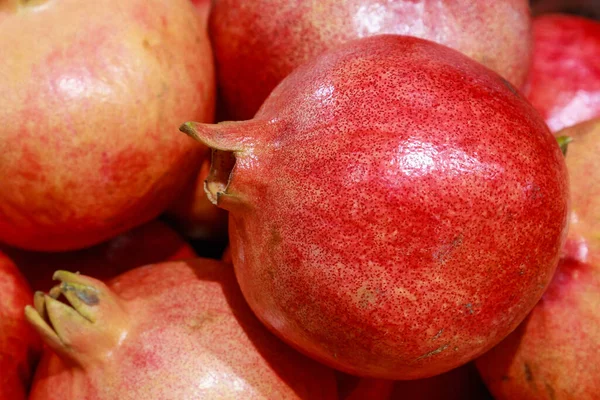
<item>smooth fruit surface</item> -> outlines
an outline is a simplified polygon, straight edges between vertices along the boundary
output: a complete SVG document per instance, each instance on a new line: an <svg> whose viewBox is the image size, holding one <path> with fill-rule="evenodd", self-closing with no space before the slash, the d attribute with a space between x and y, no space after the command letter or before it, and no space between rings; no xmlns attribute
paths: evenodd
<svg viewBox="0 0 600 400"><path fill-rule="evenodd" d="M207 181L208 197L230 212L231 255L242 292L259 319L294 347L327 364L351 374L392 379L417 379L439 374L465 363L492 347L512 331L538 301L554 273L565 234L568 202L568 182L563 154L538 113L506 80L454 50L432 42L406 36L384 35L355 41L325 53L296 70L275 89L252 121L183 125L181 129L213 149L213 170Z"/></svg>
<svg viewBox="0 0 600 400"><path fill-rule="evenodd" d="M24 307L31 303L31 289L12 260L0 251L0 400L26 400L27 394L35 365L41 350L41 342L35 332L28 324L23 313Z"/></svg>
<svg viewBox="0 0 600 400"><path fill-rule="evenodd" d="M490 2L480 2L468 0L348 0L344 1L332 0L313 1L293 0L219 0L214 3L210 19L210 32L215 54L220 92L229 119L240 120L252 118L262 103L279 82L295 68L326 50L351 40L381 34L393 34L410 35L432 40L458 50L499 73L518 88L523 84L529 67L531 46L529 6L527 0L505 0Z"/></svg>
<svg viewBox="0 0 600 400"><path fill-rule="evenodd" d="M55 271L61 268L74 271L106 281L128 270L145 265L165 261L188 259L197 257L194 250L183 238L165 224L159 221L151 221L93 247L75 251L54 253L25 251L0 245L0 249L12 258L28 281L34 291L46 289L54 285L52 278Z"/></svg>
<svg viewBox="0 0 600 400"><path fill-rule="evenodd" d="M600 52L600 22L579 16L556 14L534 17L533 24L534 48L532 65L524 90L525 95L542 115L553 132L596 117L600 117L600 64L597 59Z"/></svg>
<svg viewBox="0 0 600 400"><path fill-rule="evenodd" d="M551 285L526 320L510 336L489 352L477 360L477 366L494 397L499 400L596 400L600 391L600 369L597 358L600 353L600 316L598 312L600 304L600 197L597 193L600 188L600 176L597 172L599 163L597 154L600 150L600 120L596 119L560 131L560 135L569 135L573 141L569 144L566 159L571 181L572 207L568 237L563 256Z"/></svg>
<svg viewBox="0 0 600 400"><path fill-rule="evenodd" d="M213 260L199 258L194 260L156 264L132 270L114 279L108 286L92 278L59 270L54 277L61 282L46 294L36 293L36 307L26 309L27 317L43 338L48 347L37 370L30 399L35 400L178 399L336 399L334 372L303 356L287 346L266 330L251 312L240 292L230 265Z"/></svg>
<svg viewBox="0 0 600 400"><path fill-rule="evenodd" d="M199 167L199 155L204 149L176 132L180 123L190 118L212 121L214 105L214 83L212 54L206 30L207 11L202 16L188 0L143 0L109 1L48 0L44 1L16 1L17 8L13 10L0 9L0 77L0 124L3 128L0 137L0 228L0 242L32 250L52 251L82 248L99 243L155 217L172 202Z"/></svg>

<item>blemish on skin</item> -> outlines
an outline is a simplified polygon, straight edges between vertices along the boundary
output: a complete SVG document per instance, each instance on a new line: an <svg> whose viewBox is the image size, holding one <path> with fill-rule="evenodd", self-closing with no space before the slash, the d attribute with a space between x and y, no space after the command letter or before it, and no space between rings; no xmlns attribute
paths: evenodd
<svg viewBox="0 0 600 400"><path fill-rule="evenodd" d="M527 382L533 382L533 375L530 366L529 367L528 363L524 363L523 366L524 370L525 378Z"/></svg>
<svg viewBox="0 0 600 400"><path fill-rule="evenodd" d="M443 327L442 330L441 328L431 340L433 340L431 341L438 339L442 334L444 330Z"/></svg>
<svg viewBox="0 0 600 400"><path fill-rule="evenodd" d="M514 95L518 96L518 92L513 85L504 78L502 77L500 77L501 80L505 87L507 87Z"/></svg>
<svg viewBox="0 0 600 400"><path fill-rule="evenodd" d="M90 287L86 287L83 289L75 287L67 283L63 283L61 289L65 292L69 291L74 292L78 299L85 303L86 305L93 306L99 304L99 299L96 290Z"/></svg>
<svg viewBox="0 0 600 400"><path fill-rule="evenodd" d="M433 255L434 259L435 259L441 264L445 264L448 260L453 252L462 244L463 240L463 235L462 233L457 236L451 242L441 246Z"/></svg>
<svg viewBox="0 0 600 400"><path fill-rule="evenodd" d="M510 381L511 378L509 376L505 375L504 374L501 378L501 381Z"/></svg>
<svg viewBox="0 0 600 400"><path fill-rule="evenodd" d="M467 309L469 313L469 314L473 315L474 314L474 310L471 308L473 307L471 303L467 303L466 305L465 303L465 308L467 308Z"/></svg>
<svg viewBox="0 0 600 400"><path fill-rule="evenodd" d="M421 356L416 359L417 361L423 359L433 356L440 353L450 346L448 345L450 344L446 344L436 349Z"/></svg>

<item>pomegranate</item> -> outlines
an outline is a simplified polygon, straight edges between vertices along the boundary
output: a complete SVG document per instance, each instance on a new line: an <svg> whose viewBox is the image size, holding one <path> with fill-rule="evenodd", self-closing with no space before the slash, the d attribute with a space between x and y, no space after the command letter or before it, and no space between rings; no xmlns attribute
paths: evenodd
<svg viewBox="0 0 600 400"><path fill-rule="evenodd" d="M352 42L320 55L288 76L271 94L253 120L216 124L185 123L180 129L213 149L213 168L206 185L210 200L231 213L229 231L233 264L244 296L258 317L272 330L297 349L333 367L354 375L392 379L416 379L436 375L462 365L488 350L516 328L539 299L555 271L565 232L568 202L568 184L563 154L539 114L505 79L454 50L429 41L407 36L383 35Z"/></svg>
<svg viewBox="0 0 600 400"><path fill-rule="evenodd" d="M206 30L207 6L203 16L188 0L99 0L83 2L79 0L5 0L0 11L0 93L0 123L3 127L0 148L0 174L11 179L0 179L0 242L25 249L51 251L78 249L99 243L154 218L170 204L199 168L199 156L204 150L187 138L177 136L177 126L189 117L211 122L214 110L214 79L212 53Z"/></svg>
<svg viewBox="0 0 600 400"><path fill-rule="evenodd" d="M36 334L27 323L23 314L23 308L31 302L31 289L11 259L0 251L0 396L0 400L23 400L27 399L27 394L34 367L41 350L41 342Z"/></svg>
<svg viewBox="0 0 600 400"><path fill-rule="evenodd" d="M600 367L596 361L600 351L600 316L597 311L600 306L600 217L600 197L597 192L600 188L600 176L597 172L598 160L597 154L600 150L600 118L562 130L561 135L571 136L573 140L568 149L566 161L571 181L572 204L571 223L563 257L550 287L525 321L500 344L477 360L477 367L496 400L597 400L600 392Z"/></svg>
<svg viewBox="0 0 600 400"><path fill-rule="evenodd" d="M35 293L35 307L26 308L27 318L40 334L49 348L44 354L36 373L30 400L169 399L218 398L269 399L333 399L336 395L335 377L332 371L289 348L266 330L251 312L239 291L232 268L218 261L199 258L191 261L167 262L134 269L114 279L108 286L93 278L58 270L54 277L61 282L47 294Z"/></svg>
<svg viewBox="0 0 600 400"><path fill-rule="evenodd" d="M533 20L534 47L533 60L528 80L524 88L525 95L540 112L553 132L572 125L600 116L600 68L597 55L600 54L600 22L582 17L571 15L551 14L537 17Z"/></svg>
<svg viewBox="0 0 600 400"><path fill-rule="evenodd" d="M194 250L174 231L165 224L159 221L152 221L93 247L71 252L51 253L25 251L0 245L0 251L3 251L13 259L34 290L43 290L53 285L52 278L54 271L60 268L77 271L82 274L91 275L98 279L108 280L130 269L148 264L170 260L179 260L197 257Z"/></svg>
<svg viewBox="0 0 600 400"><path fill-rule="evenodd" d="M519 88L524 83L530 62L531 42L529 5L527 0L505 0L481 2L469 0L401 0L391 1L369 0L329 0L313 1L291 0L216 0L211 13L209 25L216 60L218 81L226 115L231 119L239 120L252 118L260 106L277 84L298 66L324 51L351 40L385 33L409 35L429 39L456 49L498 72Z"/></svg>

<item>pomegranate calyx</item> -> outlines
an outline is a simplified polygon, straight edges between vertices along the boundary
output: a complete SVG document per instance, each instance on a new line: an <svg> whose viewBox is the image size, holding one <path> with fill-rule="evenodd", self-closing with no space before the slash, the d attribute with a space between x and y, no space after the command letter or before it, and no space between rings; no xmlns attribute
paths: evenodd
<svg viewBox="0 0 600 400"><path fill-rule="evenodd" d="M129 318L119 298L101 281L85 276L65 271L57 271L53 278L61 282L51 289L47 295L39 291L34 294L34 307L26 306L25 313L27 320L40 335L46 344L59 355L82 366L95 362L101 362L111 355L127 336L129 328ZM62 302L60 296L67 300Z"/></svg>

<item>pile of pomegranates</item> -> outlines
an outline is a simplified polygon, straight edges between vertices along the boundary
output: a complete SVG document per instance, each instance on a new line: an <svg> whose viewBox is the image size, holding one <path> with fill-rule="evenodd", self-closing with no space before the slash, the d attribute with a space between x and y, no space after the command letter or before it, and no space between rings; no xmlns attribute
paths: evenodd
<svg viewBox="0 0 600 400"><path fill-rule="evenodd" d="M600 398L600 312L600 161L600 3L557 0L476 2L472 0L320 0L122 0L0 0L0 309L0 400L254 399L379 400L595 400Z"/></svg>

